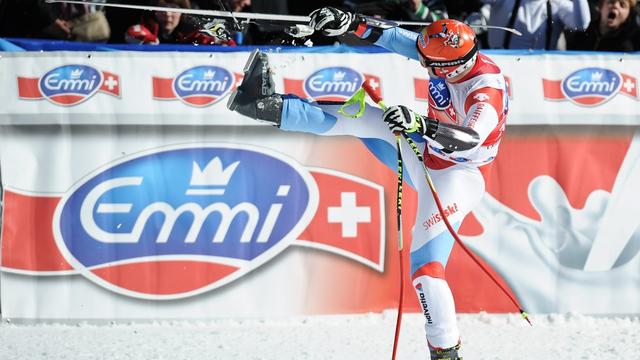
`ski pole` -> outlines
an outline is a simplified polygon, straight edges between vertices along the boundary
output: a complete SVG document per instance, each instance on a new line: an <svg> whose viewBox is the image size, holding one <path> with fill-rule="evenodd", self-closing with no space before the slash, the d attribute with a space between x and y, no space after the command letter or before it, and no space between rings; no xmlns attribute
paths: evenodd
<svg viewBox="0 0 640 360"><path fill-rule="evenodd" d="M464 244L457 233L453 228L445 214L438 194L427 169L424 163L424 159L421 154L417 146L407 135L404 135L405 139L409 142L411 147L418 157L421 164L428 184L441 216L449 232L454 238L456 242L463 250L494 283L512 303L518 310L523 319L527 321L532 327L532 323L527 312L523 310L517 299L508 292L486 268L478 259L476 255Z"/></svg>
<svg viewBox="0 0 640 360"><path fill-rule="evenodd" d="M406 133L402 132L402 135L416 155L419 161L422 166L425 177L437 206L439 212L448 230L458 244L463 250L480 268L498 287L510 300L518 310L524 320L526 320L531 326L532 323L527 312L523 310L519 303L497 280L482 264L468 247L463 243L458 235L451 225L447 217L444 212L440 199L428 170L424 162L424 158L419 148L415 143ZM386 108L379 97L368 84L363 84L363 87L372 100L379 104L383 110Z"/></svg>
<svg viewBox="0 0 640 360"><path fill-rule="evenodd" d="M399 340L403 312L404 294L404 279L403 242L402 219L402 204L403 182L403 165L400 132L394 133L396 139L397 161L397 187L396 208L397 220L398 242L398 248L400 279L400 287L398 309L392 354L392 360L396 360L397 351ZM378 96L368 82L364 81L362 85L363 93L366 92L375 103L383 110L387 108L381 97ZM364 103L364 97L361 102Z"/></svg>

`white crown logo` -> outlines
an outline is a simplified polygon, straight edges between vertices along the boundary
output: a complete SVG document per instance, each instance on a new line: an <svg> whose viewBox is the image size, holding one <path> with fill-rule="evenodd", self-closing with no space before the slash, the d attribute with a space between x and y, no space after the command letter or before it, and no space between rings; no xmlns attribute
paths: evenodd
<svg viewBox="0 0 640 360"><path fill-rule="evenodd" d="M81 77L83 73L83 70L79 69L75 69L74 71L73 69L70 75L71 79L77 79Z"/></svg>
<svg viewBox="0 0 640 360"><path fill-rule="evenodd" d="M603 73L598 71L593 73L592 73L591 77L591 81L600 81L602 79Z"/></svg>
<svg viewBox="0 0 640 360"><path fill-rule="evenodd" d="M444 90L446 86L444 83L438 83L436 86L438 90Z"/></svg>
<svg viewBox="0 0 640 360"><path fill-rule="evenodd" d="M192 176L190 182L190 188L186 192L187 195L220 195L224 194L224 188L210 188L213 187L223 187L227 185L240 162L236 161L224 169L221 161L219 157L215 157L202 169L194 160L193 165Z"/></svg>
<svg viewBox="0 0 640 360"><path fill-rule="evenodd" d="M209 70L208 71L204 73L204 80L211 80L213 79L215 75L215 71Z"/></svg>
<svg viewBox="0 0 640 360"><path fill-rule="evenodd" d="M345 79L346 73L343 71L339 71L334 74L333 79L335 81L341 81Z"/></svg>

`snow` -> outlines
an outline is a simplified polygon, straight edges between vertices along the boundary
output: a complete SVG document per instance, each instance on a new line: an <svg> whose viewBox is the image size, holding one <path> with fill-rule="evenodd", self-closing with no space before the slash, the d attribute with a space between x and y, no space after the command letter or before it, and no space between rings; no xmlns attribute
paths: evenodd
<svg viewBox="0 0 640 360"><path fill-rule="evenodd" d="M278 360L295 359L390 359L396 312L389 311L385 313L343 316L322 316L287 319L225 319L196 322L172 321L153 322L79 323L15 324L6 319L0 326L0 360L106 359L112 360L131 359L187 359L191 360L206 359ZM640 317L593 317L576 314L554 315L532 315L534 326L530 326L516 314L458 314L463 340L464 360L485 359L640 359ZM422 327L423 319L421 314L405 314L397 359L427 359Z"/></svg>

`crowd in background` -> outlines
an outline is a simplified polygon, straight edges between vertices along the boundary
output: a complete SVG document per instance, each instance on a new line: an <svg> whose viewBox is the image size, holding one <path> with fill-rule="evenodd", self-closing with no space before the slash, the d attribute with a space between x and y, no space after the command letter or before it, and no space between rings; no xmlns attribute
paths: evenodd
<svg viewBox="0 0 640 360"><path fill-rule="evenodd" d="M124 4L180 8L187 8L289 15L307 15L318 7L331 6L362 14L394 20L429 22L444 18L454 18L471 24L476 31L482 48L509 49L584 50L609 51L640 51L640 7L636 0L322 0L132 0L128 1L98 0L97 2L119 2ZM294 38L286 33L284 23L254 20L212 18L169 12L157 12L90 5L59 3L47 3L43 0L0 0L0 38L28 38L117 43L152 44L169 43L229 46L242 45L327 45L338 41L357 46L359 41L347 35L338 39L313 35L309 38ZM487 29L481 25L492 25L513 28L523 33L522 37L501 30Z"/></svg>

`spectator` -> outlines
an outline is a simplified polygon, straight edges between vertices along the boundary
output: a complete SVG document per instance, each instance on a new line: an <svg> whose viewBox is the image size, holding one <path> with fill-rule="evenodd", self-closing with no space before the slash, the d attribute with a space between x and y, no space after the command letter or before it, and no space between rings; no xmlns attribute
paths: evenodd
<svg viewBox="0 0 640 360"><path fill-rule="evenodd" d="M234 34L239 43L246 45L252 44L259 45L266 45L273 44L278 45L285 44L289 41L290 37L285 33L281 24L273 24L268 22L256 21L252 21L247 25ZM233 12L251 12L288 14L288 7L285 1L272 1L271 3L263 1L241 0L226 0L225 8Z"/></svg>
<svg viewBox="0 0 640 360"><path fill-rule="evenodd" d="M504 26L515 29L521 32L523 36L513 36L510 32L494 29L488 29L488 43L491 48L516 49L539 49L554 50L558 48L558 40L563 30L567 29L583 31L587 28L590 20L589 4L587 0L482 0L483 2L492 5L489 20L489 25L496 26Z"/></svg>
<svg viewBox="0 0 640 360"><path fill-rule="evenodd" d="M235 41L231 39L230 34L226 29L224 21L220 20L203 24L199 18L191 16L183 16L178 12L165 12L157 11L152 13L148 13L143 16L141 23L129 27L125 35L126 42L130 43L141 44L180 43L228 45L235 45ZM190 8L190 4L189 0L155 0L153 5L161 7L186 8Z"/></svg>
<svg viewBox="0 0 640 360"><path fill-rule="evenodd" d="M417 18L425 21L432 22L449 17L445 3L441 0L412 0L411 2Z"/></svg>
<svg viewBox="0 0 640 360"><path fill-rule="evenodd" d="M40 36L41 29L42 29L51 23L48 7L45 9L38 0L11 1L3 0L0 3L0 37L21 37L28 38Z"/></svg>
<svg viewBox="0 0 640 360"><path fill-rule="evenodd" d="M448 17L446 8L442 0L381 0L354 5L352 10L358 13L371 16L378 16L385 19L411 21L421 21L432 22Z"/></svg>
<svg viewBox="0 0 640 360"><path fill-rule="evenodd" d="M241 45L257 44L255 45L278 44L284 43L289 36L284 33L283 26L277 24L273 25L267 22L260 22L253 21L241 25L237 24L228 28L236 44ZM194 0L195 4L202 9L237 12L253 12L275 14L288 14L288 9L287 0L274 0L270 1L264 0Z"/></svg>
<svg viewBox="0 0 640 360"><path fill-rule="evenodd" d="M258 13L279 14L288 14L288 0L192 0L192 6L195 8L238 12L244 12L253 11Z"/></svg>
<svg viewBox="0 0 640 360"><path fill-rule="evenodd" d="M488 25L488 20L490 16L490 10L491 6L487 4L478 7L475 11L469 12L461 12L462 17L461 20L470 25L473 29L476 34L476 38L478 42L478 46L482 49L486 49L490 48L488 41L488 34L486 25Z"/></svg>
<svg viewBox="0 0 640 360"><path fill-rule="evenodd" d="M234 12L252 11L251 7L252 5L252 1L250 0L228 0L228 1L230 5L230 10Z"/></svg>
<svg viewBox="0 0 640 360"><path fill-rule="evenodd" d="M316 9L323 6L331 6L339 8L345 8L345 0L317 0L297 1L293 0L288 2L289 8L289 13L293 15L297 15L306 16ZM362 2L360 1L353 1L356 2Z"/></svg>
<svg viewBox="0 0 640 360"><path fill-rule="evenodd" d="M191 4L193 8L222 11L229 11L236 12L251 11L252 0L192 0Z"/></svg>
<svg viewBox="0 0 640 360"><path fill-rule="evenodd" d="M257 21L253 20L250 23L236 24L227 28L238 45L246 45L250 44L263 45L284 45L282 44L292 45L294 39L284 32L283 24L279 24L266 21ZM280 14L285 15L289 14L289 9L288 0L192 0L198 8L205 9L222 11L243 12L253 12L271 14Z"/></svg>
<svg viewBox="0 0 640 360"><path fill-rule="evenodd" d="M50 24L42 29L42 33L43 37L58 39L82 41L103 42L109 39L111 32L110 26L105 14L101 6L91 5L85 5L61 3L57 4L46 4L40 1L39 5L49 16ZM107 0L97 1L104 2Z"/></svg>
<svg viewBox="0 0 640 360"><path fill-rule="evenodd" d="M133 9L112 7L105 7L105 12L111 28L111 36L108 42L113 43L120 44L125 42L125 35L129 27L139 23L145 11ZM144 6L149 4L149 0L128 0L126 4L135 5L140 5Z"/></svg>
<svg viewBox="0 0 640 360"><path fill-rule="evenodd" d="M259 13L282 14L284 15L289 14L288 7L289 9L288 0L252 0L252 11Z"/></svg>
<svg viewBox="0 0 640 360"><path fill-rule="evenodd" d="M231 11L235 12L248 11L251 6L252 0L192 0L190 5L194 8L211 10L224 11Z"/></svg>
<svg viewBox="0 0 640 360"><path fill-rule="evenodd" d="M480 0L443 0L446 7L449 17L455 19L463 21L469 16L474 13L479 12L483 4Z"/></svg>
<svg viewBox="0 0 640 360"><path fill-rule="evenodd" d="M600 0L598 6L598 12L586 31L567 34L567 49L572 50L622 51L627 52L640 50L640 27L636 21L637 14L636 0Z"/></svg>

